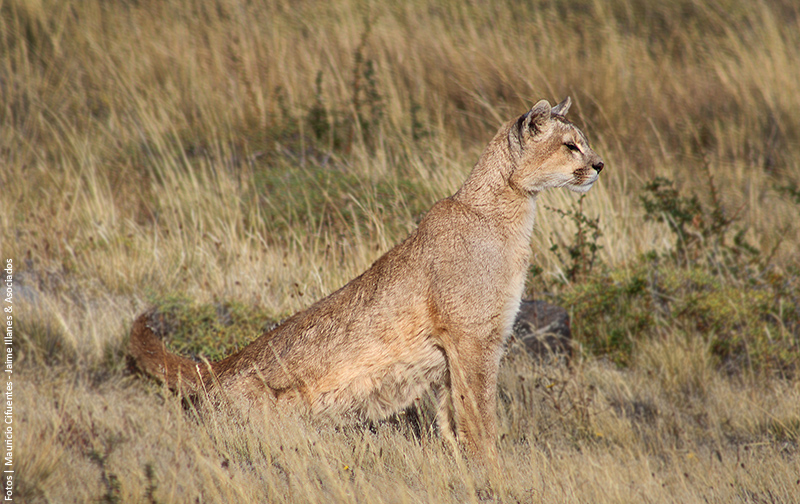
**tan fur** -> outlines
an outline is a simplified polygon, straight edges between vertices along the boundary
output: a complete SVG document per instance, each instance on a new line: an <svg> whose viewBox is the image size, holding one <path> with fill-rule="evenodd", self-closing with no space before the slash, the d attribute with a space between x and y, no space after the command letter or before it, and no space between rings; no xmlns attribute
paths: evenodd
<svg viewBox="0 0 800 504"><path fill-rule="evenodd" d="M369 269L337 291L295 315L236 354L208 366L168 353L146 313L133 323L129 353L138 367L187 395L223 391L226 396L257 404L281 404L305 408L316 414L353 414L376 420L408 407L424 390L435 389L440 402L438 423L445 436L455 433L471 455L481 459L494 456L496 431L496 386L499 361L520 304L528 264L537 193L547 188L564 186L583 193L591 187L604 163L589 146L584 135L564 117L571 103L569 98L552 109L546 100L539 101L528 113L502 126L460 189L452 196L437 202L411 235L375 262Z"/></svg>

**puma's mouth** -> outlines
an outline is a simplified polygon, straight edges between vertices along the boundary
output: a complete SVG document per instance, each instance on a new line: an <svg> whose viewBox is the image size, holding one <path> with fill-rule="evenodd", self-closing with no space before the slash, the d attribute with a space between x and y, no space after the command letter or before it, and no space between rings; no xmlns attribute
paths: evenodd
<svg viewBox="0 0 800 504"><path fill-rule="evenodd" d="M583 193L587 192L599 178L599 171L602 170L602 164L601 162L599 168L589 169L581 169L573 173L573 179L572 183L568 185L569 189L576 192Z"/></svg>

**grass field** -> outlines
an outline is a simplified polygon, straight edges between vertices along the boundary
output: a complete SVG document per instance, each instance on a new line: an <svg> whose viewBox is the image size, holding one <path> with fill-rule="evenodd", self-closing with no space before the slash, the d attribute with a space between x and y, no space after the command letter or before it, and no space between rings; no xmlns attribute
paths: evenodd
<svg viewBox="0 0 800 504"><path fill-rule="evenodd" d="M800 501L800 151L800 8L794 0L442 2L178 0L0 0L0 253L14 262L15 495L19 502L554 502L698 502L787 503ZM570 311L578 355L571 366L545 366L512 351L503 363L499 395L501 472L482 480L434 434L415 435L406 424L338 427L290 416L243 424L222 411L197 416L159 386L127 373L124 349L132 318L153 304L174 310L182 324L172 346L189 355L220 356L256 337L260 326L287 316L347 282L414 228L431 204L457 189L498 126L544 97L554 103L571 95L571 115L606 162L599 182L585 198L560 190L540 197L527 295L561 304ZM239 323L224 327L208 321L222 313Z"/></svg>

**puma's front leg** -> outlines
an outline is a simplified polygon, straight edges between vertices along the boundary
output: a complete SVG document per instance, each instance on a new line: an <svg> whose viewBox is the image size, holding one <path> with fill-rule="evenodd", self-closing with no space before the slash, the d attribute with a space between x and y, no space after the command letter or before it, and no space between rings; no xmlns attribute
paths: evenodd
<svg viewBox="0 0 800 504"><path fill-rule="evenodd" d="M499 345L486 344L492 339L473 341L475 340L462 341L447 353L452 406L455 414L455 422L459 441L473 458L484 461L495 461L497 457L496 439L497 435L496 405L497 377L499 362Z"/></svg>
<svg viewBox="0 0 800 504"><path fill-rule="evenodd" d="M437 405L436 416L436 422L441 437L449 443L455 448L457 448L456 435L456 431L454 422L452 397L450 379L447 375L444 382L435 389L435 396Z"/></svg>

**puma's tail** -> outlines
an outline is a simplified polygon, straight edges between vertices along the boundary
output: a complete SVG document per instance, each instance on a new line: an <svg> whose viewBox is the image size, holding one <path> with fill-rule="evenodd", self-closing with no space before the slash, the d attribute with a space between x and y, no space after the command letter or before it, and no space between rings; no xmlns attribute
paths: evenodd
<svg viewBox="0 0 800 504"><path fill-rule="evenodd" d="M203 389L204 384L209 383L210 372L208 364L194 362L190 359L168 352L162 338L166 333L162 316L151 310L142 314L134 321L131 332L128 351L130 367L153 377L167 385L172 390L188 396L194 396Z"/></svg>

